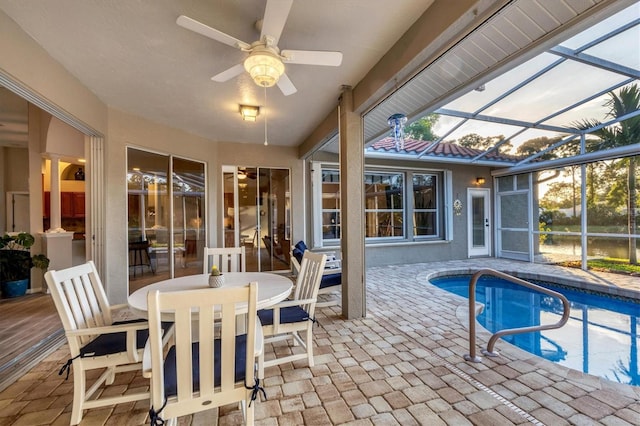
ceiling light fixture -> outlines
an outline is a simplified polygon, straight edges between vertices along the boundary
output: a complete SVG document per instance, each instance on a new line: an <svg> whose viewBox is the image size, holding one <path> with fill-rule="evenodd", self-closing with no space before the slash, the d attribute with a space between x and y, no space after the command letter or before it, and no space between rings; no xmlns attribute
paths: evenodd
<svg viewBox="0 0 640 426"><path fill-rule="evenodd" d="M255 122L259 114L260 108L257 106L244 105L240 105L239 109L243 120L248 121Z"/></svg>
<svg viewBox="0 0 640 426"><path fill-rule="evenodd" d="M244 62L244 67L258 86L267 87L271 87L275 85L285 70L284 64L280 58L271 48L265 46L265 48L255 47L252 53L248 56Z"/></svg>

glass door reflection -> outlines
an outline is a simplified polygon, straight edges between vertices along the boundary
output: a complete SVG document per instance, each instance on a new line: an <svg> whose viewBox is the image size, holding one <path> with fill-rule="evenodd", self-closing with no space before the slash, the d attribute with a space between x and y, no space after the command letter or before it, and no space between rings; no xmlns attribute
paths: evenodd
<svg viewBox="0 0 640 426"><path fill-rule="evenodd" d="M244 245L246 252L247 271L276 271L289 269L290 231L290 196L289 169L243 167L223 168L224 189L223 213L224 221L224 246Z"/></svg>
<svg viewBox="0 0 640 426"><path fill-rule="evenodd" d="M127 199L129 288L130 292L154 282L178 276L197 274L202 272L202 251L206 238L205 207L205 167L203 163L131 148L127 149L127 180L128 194Z"/></svg>

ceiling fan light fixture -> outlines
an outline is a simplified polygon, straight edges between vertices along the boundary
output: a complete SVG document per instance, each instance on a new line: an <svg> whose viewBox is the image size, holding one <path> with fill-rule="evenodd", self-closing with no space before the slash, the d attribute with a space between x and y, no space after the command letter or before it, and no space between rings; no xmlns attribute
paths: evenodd
<svg viewBox="0 0 640 426"><path fill-rule="evenodd" d="M250 75L256 84L263 87L272 87L277 83L280 77L284 72L285 68L283 63L279 57L267 50L254 50L246 59L244 62L244 68Z"/></svg>
<svg viewBox="0 0 640 426"><path fill-rule="evenodd" d="M255 122L259 113L260 108L257 106L244 105L240 105L240 113L244 121L248 121Z"/></svg>

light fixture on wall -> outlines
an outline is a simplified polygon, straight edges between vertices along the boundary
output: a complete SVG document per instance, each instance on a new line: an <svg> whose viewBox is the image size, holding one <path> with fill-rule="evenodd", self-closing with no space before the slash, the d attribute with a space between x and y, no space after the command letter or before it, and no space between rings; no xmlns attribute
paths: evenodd
<svg viewBox="0 0 640 426"><path fill-rule="evenodd" d="M259 114L260 108L257 106L244 105L240 105L239 109L243 120L246 121L250 121L255 122Z"/></svg>
<svg viewBox="0 0 640 426"><path fill-rule="evenodd" d="M484 177L477 177L476 180L476 184L480 185L484 184L486 180L485 179Z"/></svg>
<svg viewBox="0 0 640 426"><path fill-rule="evenodd" d="M246 59L244 62L244 67L257 85L265 87L271 87L275 85L285 70L282 60L270 50L266 47L262 48L256 46L250 55Z"/></svg>

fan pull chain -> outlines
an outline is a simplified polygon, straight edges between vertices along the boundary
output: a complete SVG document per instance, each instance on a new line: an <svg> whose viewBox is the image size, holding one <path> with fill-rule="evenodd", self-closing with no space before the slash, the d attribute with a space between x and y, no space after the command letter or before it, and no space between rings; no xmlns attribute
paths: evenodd
<svg viewBox="0 0 640 426"><path fill-rule="evenodd" d="M265 129L264 131L265 135L264 146L268 146L267 122L267 89L265 85L264 88L264 111L265 109L264 118L264 125Z"/></svg>

